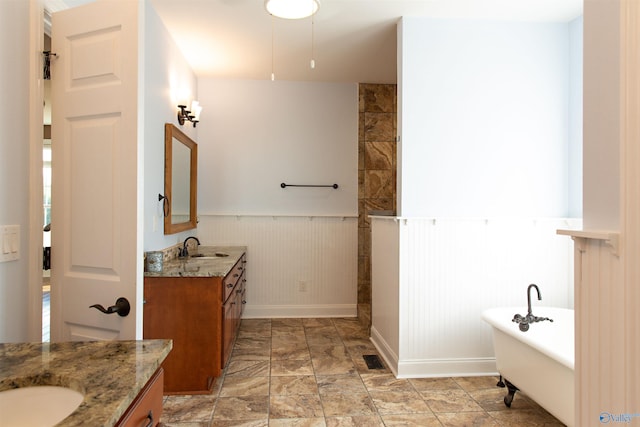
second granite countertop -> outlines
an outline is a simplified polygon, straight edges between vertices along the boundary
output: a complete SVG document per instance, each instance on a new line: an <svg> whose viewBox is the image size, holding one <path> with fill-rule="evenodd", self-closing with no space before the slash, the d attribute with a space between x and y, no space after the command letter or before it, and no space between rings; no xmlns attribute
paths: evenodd
<svg viewBox="0 0 640 427"><path fill-rule="evenodd" d="M151 377L158 369L172 348L172 342L168 340L143 340L137 341L62 342L58 343L13 343L0 344L0 391L23 387L44 385L68 387L84 395L83 402L73 413L57 425L61 427L99 426L110 427L116 423Z"/></svg>
<svg viewBox="0 0 640 427"><path fill-rule="evenodd" d="M246 246L199 246L196 251L191 251L187 258L177 258L163 262L163 269L158 272L145 272L145 277L223 277L228 274L246 251Z"/></svg>

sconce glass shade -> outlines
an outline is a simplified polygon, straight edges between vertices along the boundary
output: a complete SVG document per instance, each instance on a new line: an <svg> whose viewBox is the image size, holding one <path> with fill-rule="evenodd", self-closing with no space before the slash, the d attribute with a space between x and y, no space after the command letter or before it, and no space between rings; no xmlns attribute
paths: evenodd
<svg viewBox="0 0 640 427"><path fill-rule="evenodd" d="M200 121L200 116L202 109L202 108L199 104L199 102L194 100L195 101L192 101L191 109L191 113L194 121Z"/></svg>
<svg viewBox="0 0 640 427"><path fill-rule="evenodd" d="M276 17L287 19L302 19L311 16L317 12L320 6L320 0L265 0L264 4L267 12Z"/></svg>

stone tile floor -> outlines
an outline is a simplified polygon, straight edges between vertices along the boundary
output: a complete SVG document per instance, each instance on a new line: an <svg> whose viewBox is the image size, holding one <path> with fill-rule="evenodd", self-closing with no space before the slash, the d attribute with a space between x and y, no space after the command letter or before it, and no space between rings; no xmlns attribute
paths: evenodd
<svg viewBox="0 0 640 427"><path fill-rule="evenodd" d="M165 396L162 423L167 427L235 426L258 427L272 427L421 426L564 426L560 422L519 391L509 409L503 403L505 389L496 387L498 377L469 377L414 379L396 379L388 369L368 369L362 355L378 353L369 340L367 330L355 319L248 319L243 320L229 363L211 395Z"/></svg>

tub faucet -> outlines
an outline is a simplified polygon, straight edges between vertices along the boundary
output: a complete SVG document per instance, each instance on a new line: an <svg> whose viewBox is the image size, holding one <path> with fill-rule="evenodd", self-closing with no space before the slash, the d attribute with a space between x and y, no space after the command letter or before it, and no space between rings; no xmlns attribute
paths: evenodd
<svg viewBox="0 0 640 427"><path fill-rule="evenodd" d="M534 288L537 292L538 296L538 300L541 300L541 294L538 286L534 284L530 284L527 289L528 312L526 316L523 316L519 314L514 315L512 322L519 323L519 329L524 332L528 330L531 323L543 321L548 321L553 322L553 320L549 318L545 317L539 317L532 314L531 301L531 289Z"/></svg>
<svg viewBox="0 0 640 427"><path fill-rule="evenodd" d="M534 284L530 284L527 289L528 310L528 316L532 316L531 299L531 289L534 287L537 292L539 301L541 300L541 296L539 288Z"/></svg>
<svg viewBox="0 0 640 427"><path fill-rule="evenodd" d="M189 253L188 252L187 244L190 239L192 239L196 240L198 247L200 244L200 242L198 238L194 236L189 236L184 240L183 247L181 251L179 251L179 257L188 257Z"/></svg>

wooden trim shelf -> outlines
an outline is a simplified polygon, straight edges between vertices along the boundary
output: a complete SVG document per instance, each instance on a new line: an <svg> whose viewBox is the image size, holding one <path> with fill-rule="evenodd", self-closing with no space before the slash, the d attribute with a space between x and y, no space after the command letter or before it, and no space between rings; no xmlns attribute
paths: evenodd
<svg viewBox="0 0 640 427"><path fill-rule="evenodd" d="M604 230L582 230L558 229L556 234L569 236L576 242L577 248L580 252L584 252L584 245L587 240L599 240L604 242L610 249L615 256L619 256L620 246L620 234L618 231Z"/></svg>

